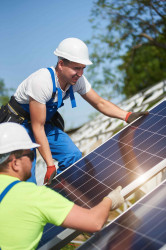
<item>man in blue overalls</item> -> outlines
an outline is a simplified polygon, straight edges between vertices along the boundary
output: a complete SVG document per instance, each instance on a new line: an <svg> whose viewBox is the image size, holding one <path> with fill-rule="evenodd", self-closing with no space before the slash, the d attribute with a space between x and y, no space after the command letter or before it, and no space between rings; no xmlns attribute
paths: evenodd
<svg viewBox="0 0 166 250"><path fill-rule="evenodd" d="M23 121L22 124L27 130L33 141L41 145L39 151L47 166L47 170L44 182L49 184L55 175L59 173L81 158L82 154L64 131L55 125L54 120L54 116L59 108L63 105L63 101L67 98L70 98L72 107L76 107L76 104L74 96L74 92L78 93L97 110L108 116L118 118L130 122L145 113L143 112L133 113L125 111L121 109L112 103L102 98L92 89L90 84L83 74L84 68L93 63L89 60L88 49L84 42L76 38L67 38L62 41L54 52L55 55L58 56L58 62L55 68L53 67L41 69L32 74L19 85L13 97L17 103L26 113L30 114L30 118ZM29 181L36 182L35 175L35 160L32 169L32 177ZM54 159L58 161L58 170L55 168ZM10 109L15 111L15 108L9 105Z"/></svg>

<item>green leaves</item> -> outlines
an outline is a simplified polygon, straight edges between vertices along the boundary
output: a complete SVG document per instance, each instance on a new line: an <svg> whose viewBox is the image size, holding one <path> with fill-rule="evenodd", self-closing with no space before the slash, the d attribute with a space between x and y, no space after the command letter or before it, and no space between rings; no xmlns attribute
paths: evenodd
<svg viewBox="0 0 166 250"><path fill-rule="evenodd" d="M120 66L119 64L119 69L124 72L124 83L122 89L122 93L126 95L128 97L146 88L151 86L156 83L165 79L166 79L166 50L153 46L146 46L146 44L134 51L132 49L124 56L123 57L123 62Z"/></svg>
<svg viewBox="0 0 166 250"><path fill-rule="evenodd" d="M88 71L96 89L97 85L101 92L104 92L103 84L112 86L112 89L115 89L128 96L137 92L165 78L165 71L166 31L166 2L159 0L99 0L95 0L91 15L91 20L93 27L93 36L89 42L92 53L90 57L94 64L90 67Z"/></svg>
<svg viewBox="0 0 166 250"><path fill-rule="evenodd" d="M7 103L9 101L8 92L9 90L6 88L5 87L4 81L1 79L0 80L0 106Z"/></svg>

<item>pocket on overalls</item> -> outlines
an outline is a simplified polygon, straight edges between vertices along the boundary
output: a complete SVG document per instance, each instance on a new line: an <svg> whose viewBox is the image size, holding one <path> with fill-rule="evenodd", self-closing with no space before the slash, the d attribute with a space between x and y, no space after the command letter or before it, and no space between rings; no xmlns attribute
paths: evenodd
<svg viewBox="0 0 166 250"><path fill-rule="evenodd" d="M64 131L64 121L62 117L58 111L56 111L56 112L51 119L50 122L53 126L55 126L59 128L63 131Z"/></svg>

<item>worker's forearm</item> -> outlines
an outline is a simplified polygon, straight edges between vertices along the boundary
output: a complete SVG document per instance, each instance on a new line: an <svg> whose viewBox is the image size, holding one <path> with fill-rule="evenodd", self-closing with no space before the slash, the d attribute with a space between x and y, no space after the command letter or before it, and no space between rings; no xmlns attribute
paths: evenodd
<svg viewBox="0 0 166 250"><path fill-rule="evenodd" d="M122 187L118 186L117 188L113 190L97 205L90 209L87 209L74 205L62 224L62 226L67 227L69 227L78 230L91 232L95 232L100 230L103 226L107 219L109 215L109 211L111 210L115 210L116 209L123 204L124 200L123 196L121 194Z"/></svg>
<svg viewBox="0 0 166 250"><path fill-rule="evenodd" d="M96 225L95 225L97 230L94 231L96 231L100 230L103 226L107 220L109 215L109 211L110 211L112 205L112 201L109 198L105 197L99 204L94 207L90 209L91 214L92 212L93 219Z"/></svg>
<svg viewBox="0 0 166 250"><path fill-rule="evenodd" d="M104 198L104 200L94 207L90 209L86 209L75 205L73 207L67 216L62 224L62 226L67 227L86 232L95 232L101 230L108 217L110 209L111 209L112 203L111 199L107 198Z"/></svg>
<svg viewBox="0 0 166 250"><path fill-rule="evenodd" d="M103 101L99 103L96 107L96 109L105 115L123 120L125 120L127 113L127 111L125 111L120 108L114 104L106 100L103 100Z"/></svg>
<svg viewBox="0 0 166 250"><path fill-rule="evenodd" d="M38 126L40 127L35 126L37 127L32 127L33 129L34 136L37 143L41 145L40 146L38 149L41 155L46 163L47 166L51 166L54 165L54 160L53 162L52 156L49 145L45 132L44 127L42 127Z"/></svg>

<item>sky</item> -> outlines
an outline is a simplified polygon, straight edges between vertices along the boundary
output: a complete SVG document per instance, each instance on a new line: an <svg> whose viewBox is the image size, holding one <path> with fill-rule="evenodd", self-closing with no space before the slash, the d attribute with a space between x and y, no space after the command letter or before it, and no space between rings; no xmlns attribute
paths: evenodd
<svg viewBox="0 0 166 250"><path fill-rule="evenodd" d="M91 24L89 21L93 0L27 0L0 0L0 78L4 81L6 88L14 88L13 93L21 82L32 73L41 68L48 67L56 65L57 59L53 52L62 40L68 37L76 37L84 41L91 38L92 34L92 29ZM69 101L65 101L65 105L60 111L65 121L65 128L77 127L88 121L90 114L96 111L77 94L76 95L77 108L72 109ZM86 77L86 69L84 73Z"/></svg>

